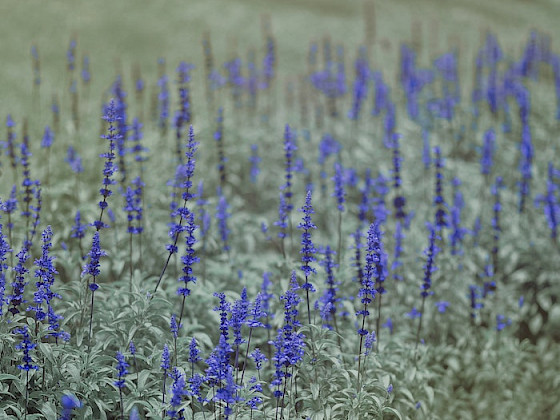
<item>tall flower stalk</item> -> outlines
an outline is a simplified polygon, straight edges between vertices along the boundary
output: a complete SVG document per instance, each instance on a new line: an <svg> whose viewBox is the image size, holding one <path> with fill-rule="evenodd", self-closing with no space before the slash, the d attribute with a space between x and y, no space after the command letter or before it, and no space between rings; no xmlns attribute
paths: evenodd
<svg viewBox="0 0 560 420"><path fill-rule="evenodd" d="M493 238L493 245L491 253L492 257L492 272L494 276L498 273L499 269L499 262L498 258L499 250L499 243L501 231L500 218L501 208L502 210L500 190L504 188L502 176L497 176L494 184L491 188L491 192L494 197L493 214L492 222Z"/></svg>
<svg viewBox="0 0 560 420"><path fill-rule="evenodd" d="M22 341L14 347L18 350L22 350L23 354L23 364L17 365L18 369L26 371L25 396L25 418L27 418L28 411L29 391L29 370L37 370L40 368L38 366L33 364L34 363L30 353L38 345L31 341L27 325L24 325L24 327L15 329L12 333L22 335Z"/></svg>
<svg viewBox="0 0 560 420"><path fill-rule="evenodd" d="M314 212L311 201L312 197L311 191L307 191L305 203L303 207L299 210L304 214L302 222L297 227L302 230L302 236L301 243L302 247L300 252L301 256L302 266L300 267L303 272L305 277L305 281L301 288L305 290L306 296L308 315L308 323L311 324L311 316L309 292L315 292L316 291L314 287L309 281L311 274L316 274L316 269L309 264L316 261L315 254L316 250L311 238L311 234L312 230L317 228L312 221L311 216Z"/></svg>
<svg viewBox="0 0 560 420"><path fill-rule="evenodd" d="M190 295L191 291L188 287L190 283L196 283L197 278L193 274L193 264L197 263L200 261L199 257L195 255L194 247L196 240L194 233L196 226L194 222L194 214L190 211L186 218L186 232L185 236L186 248L185 254L181 259L183 266L183 276L179 277L179 282L183 282L183 286L177 290L177 294L183 297L179 319L179 326L181 322L183 315L186 297Z"/></svg>
<svg viewBox="0 0 560 420"><path fill-rule="evenodd" d="M153 293L155 294L161 282L173 254L177 252L177 244L180 233L186 229L183 225L183 220L187 217L190 212L186 205L195 195L191 193L192 183L192 178L194 174L195 166L196 161L194 157L198 144L195 140L193 125L190 125L189 132L189 136L185 155L187 159L185 166L185 180L182 186L185 189L182 195L183 201L183 207L177 211L180 217L178 223L173 223L168 235L173 239L173 244L168 244L166 248L169 252L168 256L158 280Z"/></svg>
<svg viewBox="0 0 560 420"><path fill-rule="evenodd" d="M424 314L425 303L426 297L431 294L430 290L432 281L432 275L437 269L435 262L435 258L440 250L436 245L436 240L439 239L437 233L437 229L432 223L427 223L427 227L429 231L429 244L424 253L427 258L426 263L424 266L424 274L423 283L421 286L421 292L422 302L419 316L419 322L416 337L415 352L417 351Z"/></svg>
<svg viewBox="0 0 560 420"><path fill-rule="evenodd" d="M25 282L25 275L29 270L25 267L25 263L29 257L29 251L26 246L23 246L21 250L18 252L17 257L18 261L16 265L13 269L15 273L15 278L12 284L12 294L8 296L7 301L10 307L8 310L14 316L20 312L19 305L26 302L23 295L27 282Z"/></svg>
<svg viewBox="0 0 560 420"><path fill-rule="evenodd" d="M6 264L7 255L8 253L12 254L12 250L3 233L3 226L4 225L0 224L0 317L4 314L3 310L3 306L5 302L6 278L6 272L8 269L8 264Z"/></svg>
<svg viewBox="0 0 560 420"><path fill-rule="evenodd" d="M560 171L554 167L553 162L548 162L548 174L546 186L546 194L538 195L535 200L535 206L538 208L542 206L546 220L550 229L550 237L555 243L557 240L557 229L560 216L560 207L556 195L556 191L559 190L554 178L560 178Z"/></svg>
<svg viewBox="0 0 560 420"><path fill-rule="evenodd" d="M360 384L361 368L361 358L364 338L369 332L366 324L366 320L370 314L369 308L375 298L377 291L375 284L379 277L383 275L384 271L382 255L382 251L381 234L378 223L372 223L368 229L367 240L366 262L362 279L361 286L358 295L363 308L356 312L356 316L361 319L361 325L357 332L360 337L358 356L358 384Z"/></svg>
<svg viewBox="0 0 560 420"><path fill-rule="evenodd" d="M277 399L275 419L283 418L284 401L288 383L288 379L293 375L288 370L302 360L304 353L304 335L297 332L297 328L301 325L297 319L298 315L298 306L300 302L297 292L299 288L297 283L295 271L293 271L289 288L285 294L280 297L284 304L284 324L282 328L278 330L277 336L273 343L276 350L272 359L274 363L275 369L274 378L271 383L271 387L273 390L273 396Z"/></svg>
<svg viewBox="0 0 560 420"><path fill-rule="evenodd" d="M436 208L435 219L435 226L438 231L448 226L447 213L447 204L443 196L443 184L444 176L442 170L444 166L444 162L441 156L441 151L439 146L434 147L435 163L436 172L435 173L436 180L435 185L435 191L433 204Z"/></svg>
<svg viewBox="0 0 560 420"><path fill-rule="evenodd" d="M216 142L217 146L218 158L218 165L217 165L219 176L220 186L223 191L227 178L226 171L226 165L227 159L225 155L224 136L224 122L223 109L224 108L220 107L216 119L216 130L214 133L214 138Z"/></svg>
<svg viewBox="0 0 560 420"><path fill-rule="evenodd" d="M293 195L292 191L293 167L294 153L297 149L297 148L293 140L293 134L289 125L286 125L284 135L285 170L285 184L281 186L284 202L285 223L289 226L289 235L291 240L293 236L291 230L291 213L293 209L292 196ZM282 237L282 248L284 251L284 241Z"/></svg>
<svg viewBox="0 0 560 420"><path fill-rule="evenodd" d="M103 223L103 215L106 208L108 207L107 198L113 194L109 187L114 184L116 180L112 179L116 169L114 162L116 145L121 137L116 123L118 122L120 118L117 113L116 103L114 99L112 99L109 104L106 113L102 118L109 124L106 135L100 137L109 141L109 151L99 156L106 159L104 165L102 187L99 191L104 200L99 202L100 214L98 219L92 224L98 231L109 226Z"/></svg>
<svg viewBox="0 0 560 420"><path fill-rule="evenodd" d="M344 169L340 163L336 162L334 166L335 174L332 179L334 183L334 191L332 196L336 197L338 213L338 223L337 228L338 234L337 257L337 263L340 263L341 254L342 246L342 215L344 211L344 206L346 193L344 189L344 184L343 173Z"/></svg>
<svg viewBox="0 0 560 420"><path fill-rule="evenodd" d="M127 368L129 365L125 360L124 356L121 352L116 353L117 366L116 364L117 376L117 380L112 383L119 389L120 403L120 416L121 420L124 420L124 413L123 394L122 390L126 387L124 376L129 373L128 372Z"/></svg>
<svg viewBox="0 0 560 420"><path fill-rule="evenodd" d="M216 209L216 218L218 223L218 227L222 243L222 250L229 255L230 248L228 240L229 240L230 229L228 227L227 221L231 215L228 211L229 205L225 197L221 194Z"/></svg>
<svg viewBox="0 0 560 420"><path fill-rule="evenodd" d="M92 336L92 329L94 305L94 295L99 286L96 282L100 272L100 257L108 255L100 246L99 233L98 231L94 233L91 250L88 254L90 261L83 267L82 276L87 275L92 277L91 282L88 276L87 285L91 293L91 306L90 310L89 333L90 340Z"/></svg>

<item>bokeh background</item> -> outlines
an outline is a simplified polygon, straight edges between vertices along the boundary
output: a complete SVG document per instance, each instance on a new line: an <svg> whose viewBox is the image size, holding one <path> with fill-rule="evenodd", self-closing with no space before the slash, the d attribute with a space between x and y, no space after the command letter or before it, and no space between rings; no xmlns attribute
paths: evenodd
<svg viewBox="0 0 560 420"><path fill-rule="evenodd" d="M35 44L40 52L45 102L49 100L48 90L54 91L64 77L65 55L71 38L78 40L78 53L90 55L93 85L103 89L120 65L126 74L133 64L138 64L145 73L154 74L158 57L165 57L174 67L181 59L202 66L201 38L206 31L210 34L215 56L226 59L237 53L244 55L249 48L263 49L262 31L263 17L269 15L278 50L278 70L281 77L304 71L309 42L329 36L333 42L354 48L360 44L368 45L374 68L390 71L397 62L400 42L408 42L420 49L418 60L420 66L453 47L459 48L461 60L472 60L487 31L495 33L505 53L518 56L530 31L536 29L558 40L559 32L560 2L551 0L393 0L389 1L323 0L244 0L167 0L163 1L119 0L70 1L66 0L1 0L0 5L0 115L12 114L20 115L29 104L32 88L31 45ZM198 71L193 76L202 82L203 72ZM95 77L108 71L110 75L107 79ZM350 52L347 59L353 59L356 52Z"/></svg>

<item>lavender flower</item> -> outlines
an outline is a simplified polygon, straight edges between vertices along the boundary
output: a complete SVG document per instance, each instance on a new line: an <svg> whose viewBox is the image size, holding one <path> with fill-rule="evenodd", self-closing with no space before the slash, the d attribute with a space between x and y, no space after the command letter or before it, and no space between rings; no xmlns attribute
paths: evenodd
<svg viewBox="0 0 560 420"><path fill-rule="evenodd" d="M231 314L231 318L229 322L229 325L232 329L234 340L233 344L238 348L240 344L244 343L245 341L242 336L242 327L246 322L248 315L249 306L249 302L247 298L247 292L246 288L243 288L240 299L236 300L232 307Z"/></svg>
<svg viewBox="0 0 560 420"><path fill-rule="evenodd" d="M249 355L249 356L255 363L255 367L258 372L262 369L262 364L268 360L265 355L261 352L259 348L255 348Z"/></svg>
<svg viewBox="0 0 560 420"><path fill-rule="evenodd" d="M376 335L375 331L372 331L366 335L364 340L365 356L369 355L371 352L376 341Z"/></svg>
<svg viewBox="0 0 560 420"><path fill-rule="evenodd" d="M84 404L73 394L66 394L61 397L61 404L63 409L59 420L71 420L73 411L76 408L81 408Z"/></svg>
<svg viewBox="0 0 560 420"><path fill-rule="evenodd" d="M223 108L219 107L218 114L216 120L217 127L214 133L214 138L216 142L217 146L218 154L218 164L217 166L219 174L220 180L220 184L222 188L226 181L226 166L227 158L225 155L223 129L224 131L223 118L224 120L223 112Z"/></svg>
<svg viewBox="0 0 560 420"><path fill-rule="evenodd" d="M125 146L125 142L127 139L127 133L129 128L127 125L127 111L126 97L127 95L123 88L121 75L118 75L112 86L111 91L115 98L115 105L116 125L118 137L115 139L117 152L118 152L118 170L121 174L121 179L123 183L126 179L127 173L125 157L129 151Z"/></svg>
<svg viewBox="0 0 560 420"><path fill-rule="evenodd" d="M489 129L489 130L485 132L483 142L482 156L480 161L481 165L481 173L484 175L489 175L493 164L493 156L495 149L495 134L493 129Z"/></svg>
<svg viewBox="0 0 560 420"><path fill-rule="evenodd" d="M40 221L40 217L42 206L41 190L39 181L35 181L32 190L34 199L36 204L35 205L29 204L29 210L32 211L31 217L32 223L31 227L24 241L25 246L29 248L32 246L33 239L37 231Z"/></svg>
<svg viewBox="0 0 560 420"><path fill-rule="evenodd" d="M92 294L90 320L89 334L91 339L92 329L93 315L94 295L99 286L96 282L96 278L99 274L100 260L101 257L107 255L105 251L100 248L99 235L99 230L94 233L91 250L88 254L90 258L90 262L85 265L81 276L89 274L94 278L90 281L88 278L88 286Z"/></svg>
<svg viewBox="0 0 560 420"><path fill-rule="evenodd" d="M21 145L21 165L23 169L23 177L22 186L24 190L23 205L24 207L21 212L21 215L26 218L28 228L31 215L30 208L30 204L32 201L32 197L34 190L34 186L35 182L30 178L30 167L29 159L31 156L29 149L28 140L28 136L25 132L26 132L26 123L24 122L24 140Z"/></svg>
<svg viewBox="0 0 560 420"><path fill-rule="evenodd" d="M519 192L520 196L519 203L519 211L521 214L524 210L526 200L530 194L530 181L532 177L532 163L534 155L533 144L532 146L530 126L528 122L530 105L529 91L524 87L517 90L517 98L520 110L520 115L522 122L522 133L520 145L519 144L521 154L519 162L519 171L521 176L521 180L519 183Z"/></svg>
<svg viewBox="0 0 560 420"><path fill-rule="evenodd" d="M89 56L84 54L82 62L82 69L81 74L82 80L85 85L89 84L91 80L90 65Z"/></svg>
<svg viewBox="0 0 560 420"><path fill-rule="evenodd" d="M550 235L553 240L556 240L557 236L557 231L558 221L560 217L560 207L556 195L556 191L559 189L553 179L560 177L560 171L554 168L553 162L548 162L548 175L546 187L546 195L538 195L535 199L535 206L538 208L543 207L545 217L551 232Z"/></svg>
<svg viewBox="0 0 560 420"><path fill-rule="evenodd" d="M229 252L230 248L228 242L230 231L228 227L227 221L230 216L231 218L231 213L228 213L229 204L227 202L225 197L221 194L218 204L216 208L216 218L218 221L218 226L221 238L223 244L222 248L224 252Z"/></svg>
<svg viewBox="0 0 560 420"><path fill-rule="evenodd" d="M8 269L8 265L6 264L7 254L13 252L9 245L3 233L3 226L4 225L0 224L0 316L4 315L3 314L3 306L5 302L6 275Z"/></svg>
<svg viewBox="0 0 560 420"><path fill-rule="evenodd" d="M311 239L311 230L317 228L313 223L310 216L315 212L311 203L312 195L312 191L307 191L305 205L299 210L304 214L302 222L297 227L302 230L302 240L301 242L302 248L300 252L302 255L302 265L301 270L303 271L306 278L306 282L302 288L306 290L315 291L314 287L308 282L308 278L311 274L316 273L315 269L308 264L317 260L313 255L317 252Z"/></svg>
<svg viewBox="0 0 560 420"><path fill-rule="evenodd" d="M233 414L233 410L230 406L241 400L238 394L238 390L240 387L235 382L233 375L231 366L228 366L226 372L225 379L225 383L221 384L223 385L217 389L214 399L216 401L221 401L225 404L224 413L224 420L228 420L230 415Z"/></svg>
<svg viewBox="0 0 560 420"><path fill-rule="evenodd" d="M274 70L276 62L275 43L274 39L272 34L268 33L266 41L266 54L263 60L263 74L267 88L271 83L274 77Z"/></svg>
<svg viewBox="0 0 560 420"><path fill-rule="evenodd" d="M65 162L67 162L70 166L71 170L77 174L83 172L82 159L72 146L69 146L67 150L67 157L65 158Z"/></svg>
<svg viewBox="0 0 560 420"><path fill-rule="evenodd" d="M398 275L395 271L402 266L402 262L400 258L403 253L402 241L406 238L406 236L403 231L402 222L398 221L395 226L395 231L394 235L395 243L393 259L393 262L391 266L391 270L394 271L393 278L400 280L402 280L402 276Z"/></svg>
<svg viewBox="0 0 560 420"><path fill-rule="evenodd" d="M382 327L389 329L390 334L391 334L392 336L394 327L393 324L392 320L389 316L384 324L382 324Z"/></svg>
<svg viewBox="0 0 560 420"><path fill-rule="evenodd" d="M162 402L165 403L166 383L166 379L168 375L168 372L170 368L170 356L169 349L167 344L164 344L161 360L160 366L163 371L162 397Z"/></svg>
<svg viewBox="0 0 560 420"><path fill-rule="evenodd" d="M75 56L77 43L75 39L71 39L66 55L67 61L67 68L69 72L73 72L74 71L76 58Z"/></svg>
<svg viewBox="0 0 560 420"><path fill-rule="evenodd" d="M357 281L361 284L363 277L363 269L361 259L361 251L363 247L361 240L363 235L361 229L357 228L355 232L352 235L354 241L354 245L353 247L355 251L352 266L356 267L356 271L357 275L352 279Z"/></svg>
<svg viewBox="0 0 560 420"><path fill-rule="evenodd" d="M11 220L11 216L17 208L18 201L16 194L17 190L17 186L13 185L10 193L10 197L5 201L0 203L0 209L7 215L8 221L6 225L8 229L9 233L9 237L11 237L11 233L13 226L13 224Z"/></svg>
<svg viewBox="0 0 560 420"><path fill-rule="evenodd" d="M154 290L156 292L162 280L164 274L170 261L172 255L178 251L177 244L180 233L190 228L194 232L195 227L194 223L188 228L182 225L183 220L188 218L191 212L187 207L187 203L195 196L189 191L192 187L192 178L195 168L195 161L194 157L198 144L194 139L194 130L192 124L189 129L189 138L185 155L188 161L183 165L178 166L174 187L181 187L185 190L182 194L183 201L183 207L178 210L174 201L171 206L172 210L171 214L172 219L178 215L180 216L179 222L172 221L170 225L170 230L168 234L173 239L173 243L165 245L169 253ZM173 197L176 195L173 192Z"/></svg>
<svg viewBox="0 0 560 420"><path fill-rule="evenodd" d="M429 246L424 252L427 258L426 263L424 266L424 276L423 283L421 287L422 292L421 293L422 298L424 299L430 294L429 290L431 287L431 282L433 273L437 270L435 263L435 256L439 253L440 249L436 245L436 239L440 239L437 235L437 230L433 224L427 223L427 227L430 233L429 240Z"/></svg>
<svg viewBox="0 0 560 420"><path fill-rule="evenodd" d="M130 364L126 363L124 355L120 352L116 353L117 364L116 368L117 372L117 380L113 382L114 385L121 389L125 387L125 381L124 377L127 373L128 375L128 370L126 369L129 365Z"/></svg>
<svg viewBox="0 0 560 420"><path fill-rule="evenodd" d="M170 368L170 356L169 349L167 344L164 344L163 351L162 353L160 367L164 370L165 374Z"/></svg>
<svg viewBox="0 0 560 420"><path fill-rule="evenodd" d="M182 61L179 64L176 70L177 74L177 78L179 98L180 109L178 112L178 117L176 122L177 132L177 137L178 145L181 136L180 132L183 124L191 122L191 115L190 92L188 88L188 83L191 79L190 72L195 66Z"/></svg>
<svg viewBox="0 0 560 420"><path fill-rule="evenodd" d="M437 308L440 313L445 313L450 303L446 301L438 301L440 302L436 302L435 304Z"/></svg>
<svg viewBox="0 0 560 420"><path fill-rule="evenodd" d="M58 132L59 123L60 117L60 110L59 103L57 95L53 94L52 99L51 106L51 110L53 119L53 123L54 131Z"/></svg>
<svg viewBox="0 0 560 420"><path fill-rule="evenodd" d="M84 267L82 272L82 276L86 275L90 275L93 277L93 281L95 282L95 278L100 274L100 258L108 254L100 248L99 232L95 232L93 238L91 250L88 254L90 261ZM89 287L93 291L99 287L92 282Z"/></svg>
<svg viewBox="0 0 560 420"><path fill-rule="evenodd" d="M336 295L339 283L334 279L334 270L339 266L334 262L333 257L334 251L328 246L321 252L324 254L324 258L320 263L325 270L326 278L325 282L327 287L323 295L320 299L320 312L322 320L325 322L325 327L331 329L333 328L329 323L332 319L336 322L334 319L336 315L337 303L341 300Z"/></svg>
<svg viewBox="0 0 560 420"><path fill-rule="evenodd" d="M334 163L335 174L332 179L334 183L334 191L332 196L336 197L337 201L337 207L340 212L344 212L344 207L345 197L346 193L344 189L343 174L343 169L339 162Z"/></svg>
<svg viewBox="0 0 560 420"><path fill-rule="evenodd" d="M507 327L507 326L511 325L512 322L510 318L506 318L505 316L501 314L497 314L496 317L496 331L500 331Z"/></svg>
<svg viewBox="0 0 560 420"><path fill-rule="evenodd" d="M375 116L381 114L382 110L387 108L390 100L389 95L389 87L384 83L383 78L381 72L374 72L372 76L375 86L374 105L371 114Z"/></svg>
<svg viewBox="0 0 560 420"><path fill-rule="evenodd" d="M5 147L7 148L7 153L10 158L11 165L14 170L17 166L17 163L15 151L16 146L15 143L16 135L14 131L15 122L13 120L10 114L8 114L6 119L7 135L7 139Z"/></svg>
<svg viewBox="0 0 560 420"><path fill-rule="evenodd" d="M159 122L159 127L163 134L167 133L167 128L169 116L169 99L168 76L164 74L162 74L157 83L160 89L158 96Z"/></svg>
<svg viewBox="0 0 560 420"><path fill-rule="evenodd" d="M293 163L294 153L297 149L297 148L294 142L294 136L291 129L289 125L285 125L284 142L285 164L285 176L286 182L281 188L284 192L284 197L286 204L286 212L289 216L293 208L292 199L292 193Z"/></svg>
<svg viewBox="0 0 560 420"><path fill-rule="evenodd" d="M289 216L288 206L285 199L284 194L280 193L279 198L279 203L278 214L279 218L278 221L274 222L274 225L279 227L281 229L278 233L278 238L282 239L287 236L288 222L288 214Z"/></svg>
<svg viewBox="0 0 560 420"><path fill-rule="evenodd" d="M130 413L129 420L140 420L140 418L138 410L136 406L133 406Z"/></svg>
<svg viewBox="0 0 560 420"><path fill-rule="evenodd" d="M170 330L175 340L177 339L179 330L182 326L182 324L180 325L178 325L175 315L176 314L172 314L170 320Z"/></svg>
<svg viewBox="0 0 560 420"><path fill-rule="evenodd" d="M75 224L72 226L71 231L71 236L72 238L76 238L80 240L85 237L85 231L87 227L87 225L83 224L81 224L81 215L79 209L76 213L75 220Z"/></svg>
<svg viewBox="0 0 560 420"><path fill-rule="evenodd" d="M218 386L223 383L231 370L231 366L229 364L230 354L233 350L227 340L227 336L222 335L221 333L218 346L213 351L210 356L206 361L208 367L206 371L206 379L211 386Z"/></svg>
<svg viewBox="0 0 560 420"><path fill-rule="evenodd" d="M224 67L227 71L227 83L231 88L231 92L233 101L236 108L241 108L241 97L242 89L245 84L245 81L241 73L242 63L240 58L237 57L229 61L224 64Z"/></svg>
<svg viewBox="0 0 560 420"><path fill-rule="evenodd" d="M424 166L425 169L428 170L430 166L431 162L430 150L429 134L428 130L424 129L422 131L423 144L422 159Z"/></svg>
<svg viewBox="0 0 560 420"><path fill-rule="evenodd" d="M7 301L11 307L7 310L14 315L20 312L18 306L26 302L23 296L25 287L28 283L24 281L25 279L25 275L29 270L25 267L25 263L29 257L28 250L25 246L17 253L18 263L13 269L15 273L15 278L12 284L12 294L8 296Z"/></svg>
<svg viewBox="0 0 560 420"><path fill-rule="evenodd" d="M306 295L308 307L308 319L311 324L310 306L309 303L309 292L315 292L315 288L309 281L310 275L316 273L316 269L310 265L310 263L316 261L315 254L316 250L311 238L311 230L317 228L312 221L311 216L314 212L311 201L312 195L311 191L307 191L305 205L299 210L304 214L302 222L297 227L302 230L301 249L300 254L302 254L302 266L300 267L305 276L305 282L302 287L306 292Z"/></svg>
<svg viewBox="0 0 560 420"><path fill-rule="evenodd" d="M227 317L230 310L230 304L226 300L225 294L222 292L218 293L214 293L214 296L219 298L220 302L218 306L214 308L214 311L218 311L220 314L220 328L221 335L223 335L227 340L229 335L228 333L229 323Z"/></svg>
<svg viewBox="0 0 560 420"><path fill-rule="evenodd" d="M498 264L499 242L501 230L500 221L501 204L500 195L500 190L504 188L502 177L497 176L494 184L491 189L491 192L495 199L493 209L492 227L493 233L493 245L491 253L492 255L492 270L494 274L498 272Z"/></svg>
<svg viewBox="0 0 560 420"><path fill-rule="evenodd" d="M239 400L237 393L238 386L234 382L232 366L229 363L230 354L233 350L227 341L227 339L224 335L220 335L220 340L218 345L214 350L211 355L206 361L208 367L206 371L206 379L210 386L217 388L214 398L215 401L223 401L225 405L224 413L227 420L232 412L230 405Z"/></svg>
<svg viewBox="0 0 560 420"><path fill-rule="evenodd" d="M37 268L34 277L38 279L36 286L37 290L34 294L34 301L35 305L28 308L28 311L31 310L35 312L35 320L42 321L48 316L43 307L44 302L47 307L47 312L51 305L52 298L62 298L51 290L54 283L55 276L58 272L53 264L54 258L48 254L52 245L52 240L53 232L49 225L44 231L42 235L42 255L40 259L36 259L34 264Z"/></svg>
<svg viewBox="0 0 560 420"><path fill-rule="evenodd" d="M40 368L38 366L33 364L33 360L31 356L31 351L38 345L31 341L27 325L24 325L23 327L15 329L12 333L22 335L22 342L18 344L14 347L18 350L22 350L23 352L22 364L18 365L18 369L26 371L34 370L38 370Z"/></svg>
<svg viewBox="0 0 560 420"><path fill-rule="evenodd" d="M434 147L435 160L436 174L435 193L433 203L433 205L437 207L436 211L435 220L435 226L438 231L445 227L449 226L448 225L446 209L447 205L443 197L443 181L444 177L442 171L444 166L444 162L441 156L441 151L439 146Z"/></svg>
<svg viewBox="0 0 560 420"><path fill-rule="evenodd" d="M116 169L113 161L115 158L115 152L116 143L123 137L117 131L117 126L115 125L120 119L117 113L116 103L113 98L108 105L107 112L103 117L104 120L108 122L108 134L100 137L109 141L109 152L100 155L100 157L105 158L104 170L103 171L104 178L102 182L103 186L99 191L104 200L99 202L99 206L101 210L99 219L92 224L96 229L97 231L108 226L102 222L103 211L108 207L107 199L112 193L110 186L116 183L112 178L112 177Z"/></svg>
<svg viewBox="0 0 560 420"><path fill-rule="evenodd" d="M199 357L200 351L197 346L197 342L195 338L193 337L189 345L189 351L188 362L192 365L194 370L194 364L202 360L200 356Z"/></svg>
<svg viewBox="0 0 560 420"><path fill-rule="evenodd" d="M363 309L357 311L356 315L362 317L362 327L357 330L362 339L368 332L365 326L365 318L370 315L368 307L373 301L377 292L375 287L375 283L380 276L383 276L384 269L382 265L382 253L381 234L378 223L372 223L368 230L366 261L360 289L358 296L363 305Z"/></svg>
<svg viewBox="0 0 560 420"><path fill-rule="evenodd" d="M284 326L278 330L277 338L272 343L276 350L273 358L275 369L274 378L271 383L271 386L274 390L273 395L278 399L284 395L281 387L283 380L287 380L291 375L288 370L288 368L298 363L302 358L304 354L304 349L303 334L297 333L296 328L301 325L297 319L298 315L298 307L300 300L297 294L299 287L297 283L295 271L292 271L291 281L290 286L286 293L280 297L284 304Z"/></svg>
<svg viewBox="0 0 560 420"><path fill-rule="evenodd" d="M320 143L318 147L319 151L319 155L318 160L319 164L323 165L329 156L339 154L343 146L329 134L325 134L322 138Z"/></svg>
<svg viewBox="0 0 560 420"><path fill-rule="evenodd" d="M451 231L449 235L452 256L461 252L459 248L465 235L469 230L461 226L461 214L465 204L462 193L459 189L461 182L459 178L456 177L451 181L454 188L454 198L453 205L450 212L452 233Z"/></svg>
<svg viewBox="0 0 560 420"><path fill-rule="evenodd" d="M141 219L142 211L142 207L138 205L140 200L136 196L136 191L138 191L130 186L128 186L124 195L126 205L122 208L127 214L127 220L128 222L127 233L132 234L138 234L142 232L142 228L133 225L133 223L137 218Z"/></svg>
<svg viewBox="0 0 560 420"><path fill-rule="evenodd" d="M406 199L402 196L401 189L402 181L401 176L401 172L402 158L400 155L400 148L399 144L400 134L395 133L392 135L393 165L393 186L395 190L397 195L394 199L393 203L395 210L395 216L397 220L406 218L406 214L404 210L406 203Z"/></svg>
<svg viewBox="0 0 560 420"><path fill-rule="evenodd" d="M182 404L182 398L186 393L185 387L186 385L184 374L180 372L178 368L174 368L171 377L173 378L173 382L171 390L172 391L172 395L170 403L173 409L167 410L167 414L173 419L178 418L177 415L179 415L179 418L183 418L181 413L182 409L179 413L176 409Z"/></svg>
<svg viewBox="0 0 560 420"><path fill-rule="evenodd" d="M185 284L177 290L177 294L184 296L184 297L189 296L191 291L188 287L190 283L196 283L197 278L193 274L193 264L197 263L200 261L199 257L195 255L194 245L196 244L196 239L193 232L197 229L194 223L194 214L190 211L186 218L185 234L186 248L185 255L181 259L183 266L183 275L178 279Z"/></svg>
<svg viewBox="0 0 560 420"><path fill-rule="evenodd" d="M45 148L49 148L52 146L54 139L54 134L53 132L48 125L45 128L41 143L41 147Z"/></svg>
<svg viewBox="0 0 560 420"><path fill-rule="evenodd" d="M420 311L415 307L413 307L411 311L405 314L405 316L412 319L421 318L422 316L422 312Z"/></svg>
<svg viewBox="0 0 560 420"><path fill-rule="evenodd" d="M140 154L150 151L149 149L141 145L141 141L143 138L143 130L142 132L143 125L137 117L134 118L131 126L128 132L129 134L129 141L134 145L130 148L130 152L134 155L135 162L142 162L146 160L146 158Z"/></svg>
<svg viewBox="0 0 560 420"><path fill-rule="evenodd" d="M370 78L370 73L369 64L366 55L366 51L364 47L361 47L359 55L355 63L355 76L353 96L352 107L348 114L348 118L352 120L358 120L363 102L367 96L368 92L368 85Z"/></svg>

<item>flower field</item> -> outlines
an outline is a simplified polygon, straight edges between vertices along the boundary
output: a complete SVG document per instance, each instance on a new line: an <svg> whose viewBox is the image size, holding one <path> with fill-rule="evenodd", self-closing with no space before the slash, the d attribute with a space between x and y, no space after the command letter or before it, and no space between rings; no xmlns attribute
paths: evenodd
<svg viewBox="0 0 560 420"><path fill-rule="evenodd" d="M560 169L557 139L560 117L560 55L554 3L514 1L507 11L497 2L318 1L282 2L217 1L124 2L8 2L0 7L0 58L0 117L3 124L0 140L0 419L526 419L560 419L560 249L558 241Z"/></svg>

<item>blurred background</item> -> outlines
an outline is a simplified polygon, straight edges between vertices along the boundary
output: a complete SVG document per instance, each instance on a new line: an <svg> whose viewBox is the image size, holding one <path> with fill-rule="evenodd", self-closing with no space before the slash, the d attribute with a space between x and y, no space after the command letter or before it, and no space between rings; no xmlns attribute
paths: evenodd
<svg viewBox="0 0 560 420"><path fill-rule="evenodd" d="M124 0L69 1L65 0L38 1L2 0L0 6L0 84L1 91L0 115L19 114L29 105L32 87L32 68L31 45L37 46L41 63L42 90L48 93L62 82L65 74L66 53L71 38L77 41L78 63L84 54L89 55L93 86L96 86L96 75L109 73L103 83L103 89L116 72L128 74L134 64L150 75L156 71L158 58L163 57L174 67L181 59L202 67L203 57L201 42L204 33L209 34L215 56L222 62L238 54L243 57L253 47L259 54L264 47L263 25L269 24L277 43L279 76L304 72L310 42L330 38L333 43L354 49L358 45L366 45L374 68L391 71L397 62L400 43L407 42L416 48L420 67L451 48L458 48L462 69L473 58L488 30L496 34L505 54L519 56L531 29L549 34L554 43L559 34L560 2L549 0L452 0L393 0L389 1L290 0L275 1L237 0L168 0L164 1ZM347 60L353 60L358 52L348 49ZM204 72L195 72L194 79L202 80Z"/></svg>

